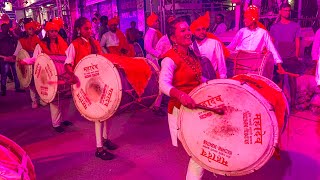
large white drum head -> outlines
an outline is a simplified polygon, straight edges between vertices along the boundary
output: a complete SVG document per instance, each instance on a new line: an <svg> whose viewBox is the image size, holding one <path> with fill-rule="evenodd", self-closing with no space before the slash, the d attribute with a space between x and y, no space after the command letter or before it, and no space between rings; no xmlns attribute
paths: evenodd
<svg viewBox="0 0 320 180"><path fill-rule="evenodd" d="M38 93L40 97L44 102L49 103L53 101L56 96L58 88L58 73L56 69L55 65L51 58L48 55L44 54L39 54L37 58L34 67L34 76L35 86Z"/></svg>
<svg viewBox="0 0 320 180"><path fill-rule="evenodd" d="M20 61L26 58L30 58L28 52L22 49L18 52L18 54L16 58L16 70L19 81L22 88L25 88L29 86L32 80L32 78L33 70L32 65L20 65L19 62Z"/></svg>
<svg viewBox="0 0 320 180"><path fill-rule="evenodd" d="M77 108L82 115L87 119L93 121L102 121L107 119L113 115L117 110L121 101L122 93L122 88L121 79L118 71L116 67L108 60L104 57L99 55L89 55L82 59L77 65L74 71L75 75L79 78L80 84L72 85L72 92L74 101Z"/></svg>
<svg viewBox="0 0 320 180"><path fill-rule="evenodd" d="M238 176L251 173L260 168L268 161L273 154L274 148L278 141L278 126L275 114L272 110L271 106L262 96L247 85L234 80L229 79L210 81L199 86L190 93L191 97L199 104L209 107L216 107L225 106L225 115L219 115L209 111L199 109L191 110L182 106L178 118L179 122L181 142L188 153L196 162L204 168L210 171L221 175Z"/></svg>

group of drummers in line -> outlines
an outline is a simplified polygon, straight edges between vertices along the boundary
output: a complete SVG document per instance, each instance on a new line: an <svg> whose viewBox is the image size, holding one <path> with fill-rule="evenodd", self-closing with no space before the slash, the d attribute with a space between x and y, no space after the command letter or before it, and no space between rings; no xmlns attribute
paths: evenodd
<svg viewBox="0 0 320 180"><path fill-rule="evenodd" d="M163 36L159 30L159 17L153 13L147 18L147 24L149 28L145 36L145 47L148 59L161 66L159 81L160 89L162 93L170 97L168 108L168 121L173 145L177 146L178 133L177 122L178 112L181 105L185 106L191 109L196 107L195 102L188 94L196 87L207 80L203 75L201 64L199 56L204 56L211 61L212 66L216 74L216 78L227 78L227 69L225 59L230 55L229 50L233 51L237 50L261 52L266 50L272 53L278 74L284 74L291 69L284 66L282 59L273 43L272 38L268 32L259 24L259 10L256 6L251 6L244 12L244 23L246 27L240 29L234 39L227 48L214 35L206 32L210 25L210 19L209 14L201 16L189 25L184 17L170 17L167 21L167 34ZM45 27L46 35L41 41L34 33L35 28L35 23L32 21L25 24L25 29L28 36L20 39L14 56L22 49L32 52L34 57L20 61L20 65L33 64L40 53L44 53L50 55L66 55L65 70L71 77L70 82L74 83L78 81L74 73L74 69L81 59L90 54L103 54L101 44L92 37L91 23L87 18L81 17L75 21L72 42L69 46L65 41L58 33L61 26L56 22L62 20L58 18L54 19L58 21L48 22ZM107 52L125 56L134 56L134 51L129 45L125 37L117 27L119 24L119 18L112 18L108 23L110 30L108 37L108 44L102 48L107 48ZM106 122L95 121L95 127L97 148L95 156L104 160L111 160L115 156L107 150L117 150L117 145L108 140ZM50 105L52 124L57 132L63 132L64 130L61 124L68 126L73 124L68 121L62 121L61 107L53 101ZM204 169L190 158L186 179L201 179ZM289 20L291 5L282 3L280 11L281 19L279 23L287 24L294 23ZM32 101L32 108L37 106L37 94L34 85L30 84L30 93ZM156 108L160 109L161 100L155 104ZM292 37L292 42L295 42L296 37Z"/></svg>

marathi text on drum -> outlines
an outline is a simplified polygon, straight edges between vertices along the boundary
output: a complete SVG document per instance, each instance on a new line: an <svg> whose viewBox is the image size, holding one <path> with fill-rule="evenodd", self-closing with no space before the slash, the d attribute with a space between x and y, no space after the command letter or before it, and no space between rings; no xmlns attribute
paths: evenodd
<svg viewBox="0 0 320 180"><path fill-rule="evenodd" d="M99 76L99 71L98 64L91 64L91 66L88 66L83 68L84 72L84 77L87 78L98 76Z"/></svg>
<svg viewBox="0 0 320 180"><path fill-rule="evenodd" d="M110 102L111 97L113 92L113 88L108 89L109 86L107 85L105 85L103 91L102 95L101 96L100 103L107 107L108 107L108 106Z"/></svg>
<svg viewBox="0 0 320 180"><path fill-rule="evenodd" d="M220 156L210 152L211 151L207 152L203 149L202 148L202 153L200 155L207 158L209 160L207 161L211 163L210 159L211 160L214 161L225 166L228 166L228 162L227 160L226 162L224 158Z"/></svg>
<svg viewBox="0 0 320 180"><path fill-rule="evenodd" d="M260 113L255 115L255 116L252 123L251 118L251 114L250 112L247 112L243 113L244 132L244 144L256 144L262 144L262 137L265 133L266 132L262 133L262 125L261 121L262 121ZM253 142L253 137L255 137L255 139L254 143Z"/></svg>
<svg viewBox="0 0 320 180"><path fill-rule="evenodd" d="M45 70L49 78L51 78L53 75L52 69L50 67L48 63L45 68Z"/></svg>
<svg viewBox="0 0 320 180"><path fill-rule="evenodd" d="M86 94L82 88L77 95L77 97L80 102L85 109L92 104L90 100L88 98Z"/></svg>
<svg viewBox="0 0 320 180"><path fill-rule="evenodd" d="M40 94L45 95L43 96L48 96L48 89L50 89L46 86L40 86L41 90L40 89Z"/></svg>
<svg viewBox="0 0 320 180"><path fill-rule="evenodd" d="M219 96L213 97L200 103L199 104L206 107L209 107L215 104L217 104L216 100L217 101L223 102L222 98L221 100L221 95L217 95ZM209 97L211 97L210 95Z"/></svg>
<svg viewBox="0 0 320 180"><path fill-rule="evenodd" d="M40 64L36 64L38 65L35 67L35 74L37 78L39 78L42 66L41 68Z"/></svg>

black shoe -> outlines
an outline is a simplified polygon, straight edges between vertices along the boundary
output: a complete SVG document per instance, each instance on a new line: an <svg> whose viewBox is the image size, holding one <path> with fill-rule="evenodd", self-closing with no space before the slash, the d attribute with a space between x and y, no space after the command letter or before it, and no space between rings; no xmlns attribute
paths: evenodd
<svg viewBox="0 0 320 180"><path fill-rule="evenodd" d="M114 154L111 153L104 149L105 150L100 151L100 152L97 150L96 149L95 156L102 159L103 160L110 160L114 159L115 155L114 157Z"/></svg>
<svg viewBox="0 0 320 180"><path fill-rule="evenodd" d="M106 142L103 143L103 146L110 150L114 150L118 148L118 145L117 145L113 143L108 139L104 141Z"/></svg>
<svg viewBox="0 0 320 180"><path fill-rule="evenodd" d="M56 127L54 127L55 131L60 133L64 132L64 128L60 126Z"/></svg>
<svg viewBox="0 0 320 180"><path fill-rule="evenodd" d="M64 121L61 123L65 126L69 126L73 125L73 123L69 121Z"/></svg>
<svg viewBox="0 0 320 180"><path fill-rule="evenodd" d="M23 89L16 89L15 92L22 93L27 92Z"/></svg>

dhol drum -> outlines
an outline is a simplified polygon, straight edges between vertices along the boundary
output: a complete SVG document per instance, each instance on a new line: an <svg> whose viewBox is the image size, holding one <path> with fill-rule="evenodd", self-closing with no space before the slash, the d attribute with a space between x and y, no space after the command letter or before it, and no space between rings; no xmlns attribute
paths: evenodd
<svg viewBox="0 0 320 180"><path fill-rule="evenodd" d="M216 74L211 62L208 58L204 57L201 57L200 60L202 72L202 76L206 78L207 80L211 80L216 79Z"/></svg>
<svg viewBox="0 0 320 180"><path fill-rule="evenodd" d="M136 42L134 42L133 45L135 53L135 57L145 57L143 50L140 45Z"/></svg>
<svg viewBox="0 0 320 180"><path fill-rule="evenodd" d="M22 148L14 142L4 136L0 135L0 179L7 180L35 180L36 176L33 164L30 158Z"/></svg>
<svg viewBox="0 0 320 180"><path fill-rule="evenodd" d="M34 76L35 86L38 93L40 97L44 102L49 103L55 100L55 98L61 99L66 98L71 98L71 86L67 83L70 79L70 77L65 71L64 66L64 62L66 58L65 56L53 55L48 56L48 55L43 53L38 56L34 65Z"/></svg>
<svg viewBox="0 0 320 180"><path fill-rule="evenodd" d="M226 60L226 64L228 69L228 76L229 78L235 75L242 74L248 74L246 73L256 74L267 77L267 78L272 79L273 75L274 67L274 61L273 56L270 52L264 53L253 52L247 51L238 51L231 53L230 57Z"/></svg>
<svg viewBox="0 0 320 180"><path fill-rule="evenodd" d="M98 55L88 55L79 62L76 67L74 72L79 79L80 83L72 86L72 92L75 105L81 114L87 119L91 121L105 121L116 113L118 113L129 110L135 110L152 107L160 93L159 89L158 80L159 72L153 63L150 63L147 59L143 58L147 63L151 70L152 74L142 95L139 97L128 81L123 70L115 65L105 57Z"/></svg>
<svg viewBox="0 0 320 180"><path fill-rule="evenodd" d="M22 65L18 62L26 58L30 58L32 56L31 52L30 54L26 51L22 49L18 52L18 54L16 58L16 70L18 78L20 82L21 87L24 88L28 87L30 84L32 80L33 70L33 66L31 65Z"/></svg>
<svg viewBox="0 0 320 180"><path fill-rule="evenodd" d="M259 81L246 75L252 82L246 82L241 80L225 79L216 79L203 84L193 90L190 94L196 103L206 107L215 108L223 108L225 112L222 116L209 111L200 109L191 110L182 106L179 113L178 120L178 124L180 131L180 139L187 153L202 167L210 171L221 175L234 176L239 176L249 174L261 168L272 156L278 144L280 134L279 130L283 129L283 119L277 119L277 115L283 113L284 109L279 109L283 112L278 113L265 97L255 90L254 86L265 87L268 89L266 84L263 80ZM278 122L282 124L279 128Z"/></svg>

